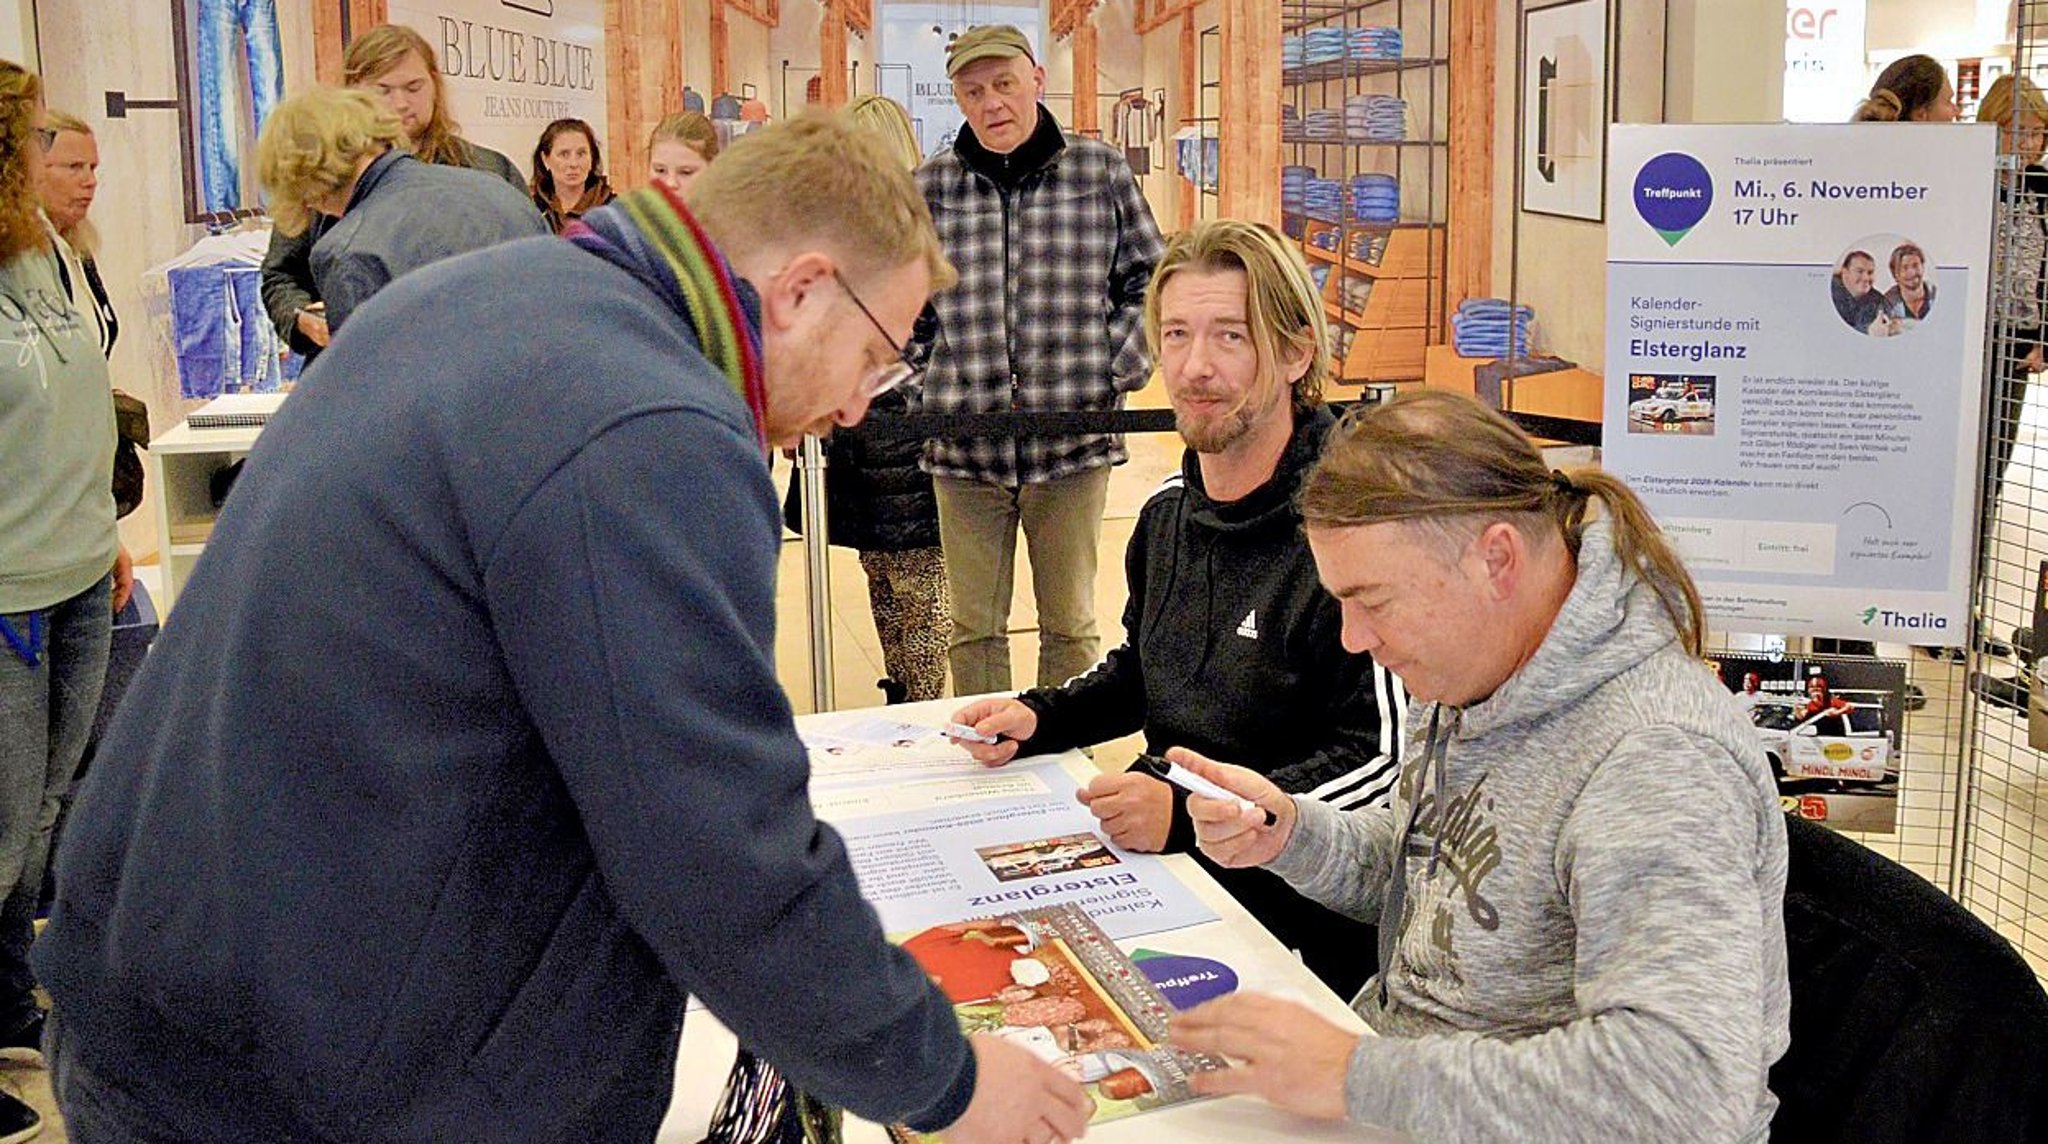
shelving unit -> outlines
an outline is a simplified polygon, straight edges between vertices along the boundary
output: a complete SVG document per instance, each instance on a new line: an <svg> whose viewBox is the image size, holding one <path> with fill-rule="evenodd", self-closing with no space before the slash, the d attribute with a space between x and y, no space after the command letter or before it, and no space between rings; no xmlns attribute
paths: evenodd
<svg viewBox="0 0 2048 1144"><path fill-rule="evenodd" d="M1446 340L1448 311L1446 283L1450 0L1282 0L1282 26L1286 36L1343 40L1343 57L1306 60L1280 69L1283 102L1299 114L1290 122L1283 116L1283 153L1288 167L1314 170L1313 178L1339 183L1337 206L1283 195L1282 225L1323 279L1323 301L1331 322L1338 381L1357 384L1421 380L1428 346ZM1373 95L1403 100L1403 138L1358 138L1356 133L1366 112L1351 105ZM1352 199L1354 180L1367 175L1385 175L1399 195L1394 220L1363 218ZM1360 56L1354 52L1356 31L1371 28L1399 30L1400 56ZM1325 137L1333 113L1338 119L1339 137ZM1312 133L1311 117L1324 120ZM1384 127L1384 111L1373 117Z"/></svg>

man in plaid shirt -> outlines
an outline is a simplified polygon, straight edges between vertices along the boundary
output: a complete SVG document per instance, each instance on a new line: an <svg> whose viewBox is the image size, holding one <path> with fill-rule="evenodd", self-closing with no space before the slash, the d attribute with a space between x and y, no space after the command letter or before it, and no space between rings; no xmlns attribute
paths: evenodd
<svg viewBox="0 0 2048 1144"><path fill-rule="evenodd" d="M1135 179L1120 152L1098 141L1067 135L1040 102L1046 78L1022 32L1006 24L971 28L948 47L948 72L966 121L951 150L935 156L917 173L945 251L961 276L958 286L935 295L910 352L925 363L924 411L945 414L1109 410L1145 383L1151 370L1141 327L1143 295L1164 246ZM954 603L954 632L948 648L956 695L1011 691L1008 627L1017 529L1022 526L1030 559L1041 631L1037 683L1052 687L1092 667L1099 653L1093 587L1109 467L1128 458L1120 437L1106 434L938 438L928 443L924 465L935 477L941 536Z"/></svg>

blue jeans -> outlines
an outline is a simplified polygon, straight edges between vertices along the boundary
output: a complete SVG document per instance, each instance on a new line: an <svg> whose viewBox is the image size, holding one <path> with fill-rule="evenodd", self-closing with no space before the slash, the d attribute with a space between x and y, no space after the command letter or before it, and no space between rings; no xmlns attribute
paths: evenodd
<svg viewBox="0 0 2048 1144"><path fill-rule="evenodd" d="M34 978L28 962L35 910L52 831L60 804L85 749L103 686L111 637L111 577L104 577L92 587L44 612L41 623L46 637L39 664L32 667L11 648L0 647L0 883L7 895L0 909L0 1030L15 1031L35 1015ZM2 616L19 635L33 630L29 615L24 613Z"/></svg>
<svg viewBox="0 0 2048 1144"><path fill-rule="evenodd" d="M258 129L283 96L280 38L274 0L198 0L197 148L201 169L202 210L229 211L246 206L241 186L240 147L248 128ZM236 49L238 45L246 50L248 85L244 87ZM249 102L249 114L242 114L242 102Z"/></svg>

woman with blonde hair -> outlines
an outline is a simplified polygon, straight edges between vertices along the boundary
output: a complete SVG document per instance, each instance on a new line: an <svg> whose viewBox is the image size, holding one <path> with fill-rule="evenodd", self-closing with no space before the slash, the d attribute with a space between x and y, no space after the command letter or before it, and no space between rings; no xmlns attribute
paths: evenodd
<svg viewBox="0 0 2048 1144"><path fill-rule="evenodd" d="M2029 78L2007 74L1994 81L1978 105L1977 122L1998 125L1998 153L2004 168L1999 179L1992 275L1994 307L1991 314L1999 343L2007 348L2002 372L1992 382L1997 386L1987 440L1986 475L1990 482L1987 504L1995 508L2016 439L2029 376L2048 367L2048 249L2048 169L2042 166L2044 142L2048 142L2048 99Z"/></svg>
<svg viewBox="0 0 2048 1144"><path fill-rule="evenodd" d="M91 128L77 117L52 109L45 111L50 142L41 169L40 195L46 215L61 242L58 246L59 266L69 298L95 323L102 352L109 357L118 338L119 324L97 266L98 234L87 215L96 195L99 152Z"/></svg>
<svg viewBox="0 0 2048 1144"><path fill-rule="evenodd" d="M590 125L579 118L560 118L548 124L543 130L532 157L532 175L527 189L535 206L541 210L551 230L558 234L571 222L608 203L615 197L605 172L601 148Z"/></svg>
<svg viewBox="0 0 2048 1144"><path fill-rule="evenodd" d="M422 163L405 149L402 121L368 93L354 88L316 88L286 100L271 115L258 139L257 164L280 235L309 233L316 218L330 219L311 248L308 263L331 329L338 331L354 309L398 276L442 259L544 231L536 211L502 181L478 171Z"/></svg>
<svg viewBox="0 0 2048 1144"><path fill-rule="evenodd" d="M127 601L130 566L118 543L111 485L116 438L109 372L91 323L64 291L55 239L42 214L37 188L55 131L46 125L39 78L14 62L0 61L0 344L8 348L0 357L0 897L0 1051L39 1054L45 1017L34 997L36 983L28 962L34 912L59 804L82 758L104 682L114 612ZM10 1093L0 1091L0 1141L25 1140L38 1130L39 1116Z"/></svg>
<svg viewBox="0 0 2048 1144"><path fill-rule="evenodd" d="M665 116L650 133L649 156L651 180L681 195L720 152L719 137L715 125L702 112L685 112Z"/></svg>
<svg viewBox="0 0 2048 1144"><path fill-rule="evenodd" d="M867 579L871 611L887 674L876 682L888 703L937 699L945 691L947 643L952 626L952 603L940 539L932 478L921 469L922 439L873 433L873 425L915 410L919 394L902 385L876 399L862 425L836 430L826 442L826 513L829 542L857 549ZM907 115L890 98L871 94L856 100L845 112L851 121L883 146L907 171L917 166L917 150ZM786 524L800 531L801 521L799 476L793 473L785 508Z"/></svg>
<svg viewBox="0 0 2048 1144"><path fill-rule="evenodd" d="M398 120L412 154L431 164L476 169L499 178L524 194L526 181L506 155L463 139L447 107L445 83L432 48L416 30L404 25L386 24L369 29L350 42L343 59L345 84L373 94ZM330 337L330 328L309 267L309 255L322 223L316 218L312 227L294 236L275 232L263 265L262 290L265 306L280 335L295 350L311 359Z"/></svg>

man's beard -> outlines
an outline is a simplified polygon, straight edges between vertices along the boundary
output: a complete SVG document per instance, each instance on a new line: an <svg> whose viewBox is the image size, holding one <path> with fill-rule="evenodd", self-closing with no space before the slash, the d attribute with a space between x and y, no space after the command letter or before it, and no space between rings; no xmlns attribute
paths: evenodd
<svg viewBox="0 0 2048 1144"><path fill-rule="evenodd" d="M1256 411L1247 403L1220 415L1198 420L1190 415L1176 410L1175 427L1188 447L1199 453L1221 453L1248 434L1256 420Z"/></svg>

